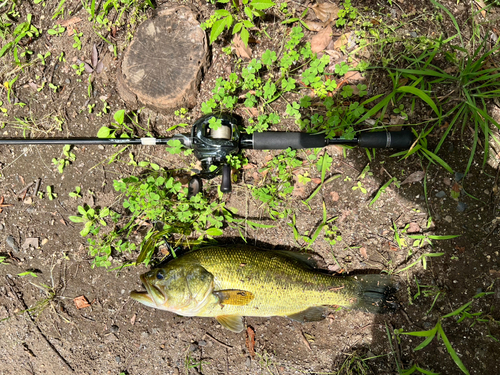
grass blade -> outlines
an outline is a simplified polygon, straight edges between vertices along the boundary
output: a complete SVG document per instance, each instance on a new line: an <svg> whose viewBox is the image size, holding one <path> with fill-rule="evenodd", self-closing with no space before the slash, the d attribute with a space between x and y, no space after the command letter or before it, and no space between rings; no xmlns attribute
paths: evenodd
<svg viewBox="0 0 500 375"><path fill-rule="evenodd" d="M455 351L452 347L451 344L448 339L444 332L440 323L437 324L438 328L438 332L443 341L444 344L447 350L452 358L456 364L462 371L462 372L467 375L471 375L467 369L462 362Z"/></svg>
<svg viewBox="0 0 500 375"><path fill-rule="evenodd" d="M409 86L402 86L397 89L397 92L404 92L413 94L417 96L422 100L428 104L434 111L438 117L442 116L437 106L433 100L423 91L415 87Z"/></svg>

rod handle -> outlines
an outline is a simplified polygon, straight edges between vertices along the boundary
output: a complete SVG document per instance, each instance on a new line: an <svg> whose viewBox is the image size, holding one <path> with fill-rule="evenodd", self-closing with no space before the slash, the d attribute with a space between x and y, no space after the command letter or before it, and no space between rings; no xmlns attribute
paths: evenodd
<svg viewBox="0 0 500 375"><path fill-rule="evenodd" d="M253 149L265 150L280 149L285 149L290 148L294 149L315 148L321 148L326 146L325 138L324 134L315 135L298 132L262 132L262 133L253 133Z"/></svg>
<svg viewBox="0 0 500 375"><path fill-rule="evenodd" d="M360 147L371 148L386 148L405 149L409 149L414 141L413 133L409 130L402 130L404 131L390 132L367 132L361 133L358 137L358 144Z"/></svg>

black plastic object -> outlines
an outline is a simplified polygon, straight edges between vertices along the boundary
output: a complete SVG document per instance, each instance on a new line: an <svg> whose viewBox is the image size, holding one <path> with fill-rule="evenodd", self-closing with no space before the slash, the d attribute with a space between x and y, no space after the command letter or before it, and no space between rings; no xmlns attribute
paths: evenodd
<svg viewBox="0 0 500 375"><path fill-rule="evenodd" d="M200 191L202 191L203 184L202 179L198 176L194 175L189 182L188 187L188 197L196 196Z"/></svg>
<svg viewBox="0 0 500 375"><path fill-rule="evenodd" d="M222 180L220 188L221 192L226 193L230 192L232 190L231 177L231 168L229 165L225 164L222 167Z"/></svg>
<svg viewBox="0 0 500 375"><path fill-rule="evenodd" d="M253 149L265 150L280 149L285 149L290 148L294 149L313 148L321 148L327 145L324 134L315 135L296 132L262 132L262 133L253 133Z"/></svg>
<svg viewBox="0 0 500 375"><path fill-rule="evenodd" d="M361 133L358 138L358 144L360 147L371 148L385 148L408 149L410 148L414 141L413 133L409 130L403 130L405 131L393 132L369 132Z"/></svg>

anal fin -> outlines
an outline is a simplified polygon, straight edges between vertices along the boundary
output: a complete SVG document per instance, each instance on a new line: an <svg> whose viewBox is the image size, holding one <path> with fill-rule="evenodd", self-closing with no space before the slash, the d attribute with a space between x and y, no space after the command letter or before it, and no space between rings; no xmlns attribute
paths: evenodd
<svg viewBox="0 0 500 375"><path fill-rule="evenodd" d="M319 321L325 319L325 318L324 314L326 310L324 307L317 306L315 307L310 307L304 310L297 313L291 315L287 315L287 317L293 320L301 322L306 322Z"/></svg>
<svg viewBox="0 0 500 375"><path fill-rule="evenodd" d="M229 330L233 332L238 333L242 332L244 328L243 320L243 316L231 315L219 315L221 316L216 316L215 319L223 326Z"/></svg>

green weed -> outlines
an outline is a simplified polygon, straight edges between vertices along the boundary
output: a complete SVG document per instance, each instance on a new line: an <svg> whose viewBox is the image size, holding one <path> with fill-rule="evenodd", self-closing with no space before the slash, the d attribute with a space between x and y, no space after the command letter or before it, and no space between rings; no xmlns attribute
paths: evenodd
<svg viewBox="0 0 500 375"><path fill-rule="evenodd" d="M492 292L486 292L484 293L480 293L474 296L472 300L450 313L439 318L434 328L426 331L405 332L401 329L395 332L399 335L406 335L418 337L425 337L424 341L412 350L417 351L423 349L436 337L442 341L447 351L459 369L465 374L469 375L469 372L453 348L444 331L442 323L444 319L452 317L458 316L457 324L468 318L475 318L481 315L481 312L475 313L470 313L471 305L475 300L494 293Z"/></svg>
<svg viewBox="0 0 500 375"><path fill-rule="evenodd" d="M226 29L230 30L232 27L232 34L239 34L243 42L248 45L250 34L249 29L256 28L254 21L254 17L263 17L264 15L263 10L269 9L276 4L270 0L244 0L240 3L244 6L240 7L239 1L233 0L231 2L231 9L234 13L231 12L225 9L217 9L210 18L201 25L204 30L211 29L210 36L210 43L212 44L223 32ZM225 4L230 2L230 0L217 0L217 3Z"/></svg>
<svg viewBox="0 0 500 375"><path fill-rule="evenodd" d="M70 151L72 147L71 145L66 145L63 147L62 154L63 155L60 159L54 158L52 159L52 163L56 166L60 174L62 174L64 170L65 167L69 165L76 160L76 155Z"/></svg>

